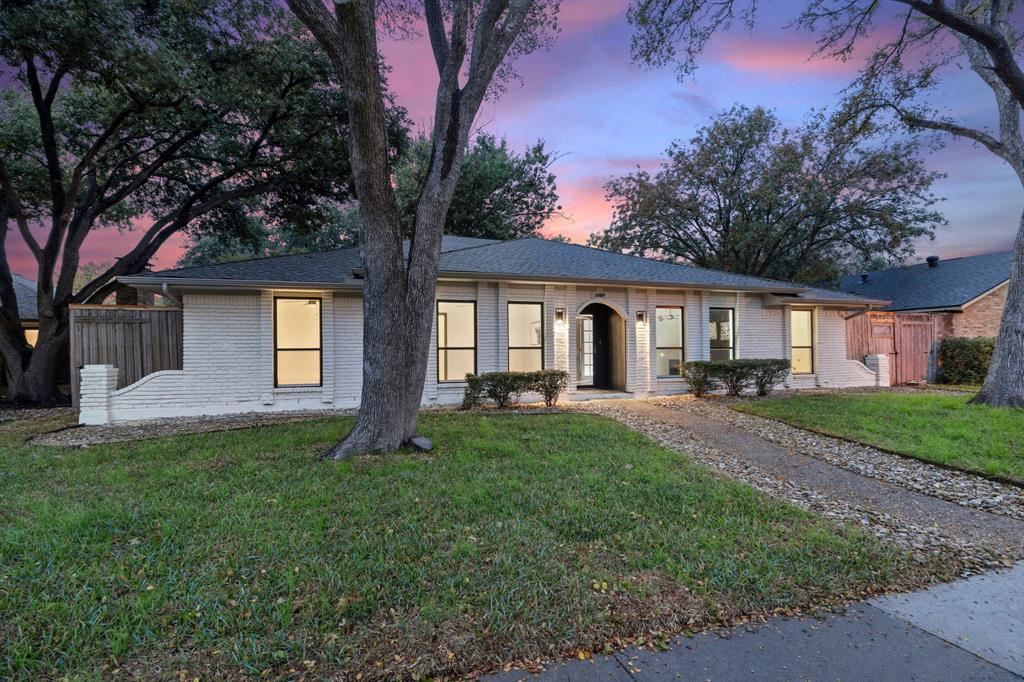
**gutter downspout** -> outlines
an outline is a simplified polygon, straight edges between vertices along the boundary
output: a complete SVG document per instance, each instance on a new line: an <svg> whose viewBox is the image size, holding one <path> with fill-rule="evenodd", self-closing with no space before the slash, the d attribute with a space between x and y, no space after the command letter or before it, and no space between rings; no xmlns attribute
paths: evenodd
<svg viewBox="0 0 1024 682"><path fill-rule="evenodd" d="M182 302L180 298L170 293L170 289L168 283L163 282L161 288L162 295L169 299L173 302L178 306L182 306Z"/></svg>

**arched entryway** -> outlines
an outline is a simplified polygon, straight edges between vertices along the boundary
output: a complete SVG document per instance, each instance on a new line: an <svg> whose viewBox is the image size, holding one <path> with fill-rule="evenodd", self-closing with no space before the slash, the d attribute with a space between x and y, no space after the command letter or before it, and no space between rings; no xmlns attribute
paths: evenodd
<svg viewBox="0 0 1024 682"><path fill-rule="evenodd" d="M625 318L610 306L595 302L587 305L580 310L577 316L576 341L577 387L581 389L616 390L626 391L626 331Z"/></svg>

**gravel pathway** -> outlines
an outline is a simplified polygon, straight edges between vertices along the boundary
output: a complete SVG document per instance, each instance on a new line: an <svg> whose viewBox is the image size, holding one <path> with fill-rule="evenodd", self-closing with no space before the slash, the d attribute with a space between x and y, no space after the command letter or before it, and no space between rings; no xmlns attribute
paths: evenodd
<svg viewBox="0 0 1024 682"><path fill-rule="evenodd" d="M637 400L609 400L573 405L571 409L605 415L615 419L706 466L743 481L764 492L859 528L905 549L922 561L939 559L956 561L959 575L967 576L993 568L1009 566L1014 559L1024 557L1024 522L963 507L886 482L870 478L835 465L785 449L757 435L709 417Z"/></svg>
<svg viewBox="0 0 1024 682"><path fill-rule="evenodd" d="M783 447L872 478L893 483L907 489L967 507L1024 520L1024 488L1005 484L976 475L933 465L923 461L890 453L874 448L815 433L774 420L733 410L725 400L698 400L690 398L653 399L653 404L682 411L742 428Z"/></svg>

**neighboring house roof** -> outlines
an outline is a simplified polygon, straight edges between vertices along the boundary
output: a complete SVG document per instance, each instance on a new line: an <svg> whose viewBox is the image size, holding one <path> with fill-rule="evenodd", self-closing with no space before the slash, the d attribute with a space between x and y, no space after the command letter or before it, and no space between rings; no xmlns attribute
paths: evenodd
<svg viewBox="0 0 1024 682"><path fill-rule="evenodd" d="M836 288L852 294L891 301L884 309L894 311L931 310L958 310L1007 281L1011 271L1013 251L1004 251L989 254L936 261L933 267L928 262L867 273L867 281L862 281L862 275L852 275L841 278Z"/></svg>
<svg viewBox="0 0 1024 682"><path fill-rule="evenodd" d="M12 273L13 286L17 300L20 319L24 321L33 321L37 319L37 305L36 301L37 287L35 282L19 275Z"/></svg>
<svg viewBox="0 0 1024 682"><path fill-rule="evenodd" d="M700 289L758 291L827 302L844 301L860 304L880 305L885 302L832 291L814 289L801 285L649 259L578 245L535 238L500 241L444 236L439 271L441 277L473 279L504 279L522 281L553 281L605 283L621 285L688 287ZM169 270L119 278L124 283L139 286L166 283L170 285L275 286L361 286L361 260L358 248L265 258Z"/></svg>

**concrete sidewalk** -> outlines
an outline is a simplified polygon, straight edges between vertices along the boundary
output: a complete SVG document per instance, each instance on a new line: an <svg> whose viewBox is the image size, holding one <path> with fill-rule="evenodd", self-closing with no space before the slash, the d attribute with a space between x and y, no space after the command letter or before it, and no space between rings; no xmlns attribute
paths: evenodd
<svg viewBox="0 0 1024 682"><path fill-rule="evenodd" d="M892 616L910 623L948 642L956 645L1006 669L1024 677L1024 562L1020 562L1012 570L989 573L913 593L891 596L871 601L873 605Z"/></svg>
<svg viewBox="0 0 1024 682"><path fill-rule="evenodd" d="M988 574L910 594L884 598L850 607L840 614L829 614L819 618L777 618L760 625L673 639L668 651L629 650L589 661L575 660L560 664L537 676L514 671L484 678L493 682L533 679L551 682L598 680L765 680L926 681L995 680L1020 682L1024 677L1024 562L1012 570Z"/></svg>

